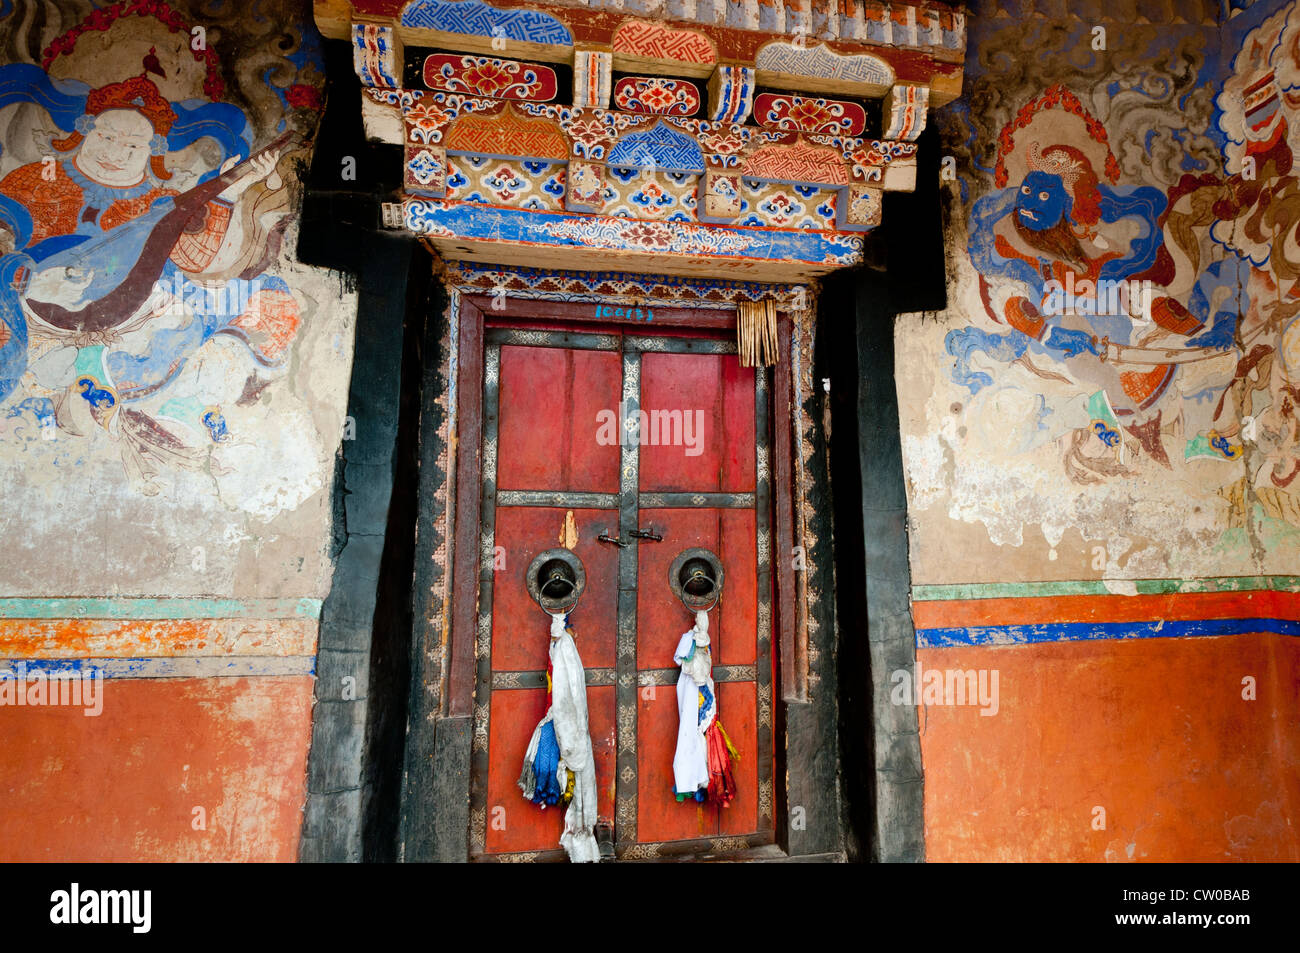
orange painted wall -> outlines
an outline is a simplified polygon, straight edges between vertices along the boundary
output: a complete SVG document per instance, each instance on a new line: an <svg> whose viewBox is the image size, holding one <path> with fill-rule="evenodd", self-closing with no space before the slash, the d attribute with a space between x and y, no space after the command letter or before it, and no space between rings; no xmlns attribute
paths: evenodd
<svg viewBox="0 0 1300 953"><path fill-rule="evenodd" d="M103 682L104 708L99 717L86 717L80 708L0 707L0 735L5 746L0 768L0 861L289 861L296 858L305 788L313 678L265 676L248 678L112 679ZM191 827L196 805L206 809L207 830L198 832Z"/></svg>
<svg viewBox="0 0 1300 953"><path fill-rule="evenodd" d="M932 861L1300 861L1300 830L1292 820L1300 806L1300 751L1295 727L1300 721L1300 639L1268 633L1215 637L1059 642L1011 646L918 649L922 669L997 669L1001 707L995 716L981 716L979 707L920 707L919 711L925 792L926 857ZM1257 678L1257 700L1243 701L1241 680L1247 674ZM1094 806L1106 808L1106 830L1092 829Z"/></svg>

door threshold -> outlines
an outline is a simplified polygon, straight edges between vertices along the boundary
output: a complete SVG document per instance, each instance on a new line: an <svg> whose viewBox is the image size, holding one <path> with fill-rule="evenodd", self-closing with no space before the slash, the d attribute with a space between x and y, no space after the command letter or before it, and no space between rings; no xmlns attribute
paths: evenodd
<svg viewBox="0 0 1300 953"><path fill-rule="evenodd" d="M654 863L846 863L846 856L842 851L790 856L776 844L766 844L753 847L727 851L709 851L705 850L669 855L602 860L603 863L624 863L629 864ZM568 861L564 850L551 850L516 853L480 854L470 857L471 862L503 863L518 862L563 863Z"/></svg>
<svg viewBox="0 0 1300 953"><path fill-rule="evenodd" d="M717 863L842 863L847 861L843 852L830 852L806 855L791 856L774 843L741 850L715 853L707 852L622 861L629 863L689 863L694 862Z"/></svg>

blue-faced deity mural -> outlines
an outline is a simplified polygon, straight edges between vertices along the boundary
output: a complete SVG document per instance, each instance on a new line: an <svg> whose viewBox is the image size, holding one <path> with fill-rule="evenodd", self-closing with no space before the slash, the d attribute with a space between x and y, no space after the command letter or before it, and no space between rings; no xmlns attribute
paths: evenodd
<svg viewBox="0 0 1300 953"><path fill-rule="evenodd" d="M968 255L976 270L983 317L948 333L945 343L953 379L976 405L1014 365L1048 385L1031 418L1008 435L1003 449L1019 453L1057 441L1067 477L1084 485L1195 460L1241 461L1246 441L1261 453L1255 486L1284 491L1300 471L1300 452L1295 409L1300 400L1300 292L1295 281L1300 275L1300 184L1291 170L1299 129L1292 111L1300 104L1300 6L1289 4L1273 12L1253 10L1250 24L1216 34L1188 30L1164 41L1172 57L1183 43L1200 75L1135 77L1132 91L1115 82L1092 88L1077 62L1061 63L1060 75L1076 79L1051 85L1018 105L1013 118L998 131L992 165L973 164L990 186L969 205ZM1126 94L1134 103L1111 114L1124 117L1124 173L1112 143L1112 134L1087 103L1118 103ZM1212 117L1209 129L1194 130L1197 111Z"/></svg>

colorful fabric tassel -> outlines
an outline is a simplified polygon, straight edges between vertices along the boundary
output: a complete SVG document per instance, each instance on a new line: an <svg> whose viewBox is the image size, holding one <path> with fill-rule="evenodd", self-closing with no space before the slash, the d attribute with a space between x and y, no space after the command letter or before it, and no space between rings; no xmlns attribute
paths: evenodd
<svg viewBox="0 0 1300 953"><path fill-rule="evenodd" d="M731 768L731 760L738 757L720 725L715 721L706 733L706 741L709 776L707 799L724 807L728 807L736 794L736 787Z"/></svg>

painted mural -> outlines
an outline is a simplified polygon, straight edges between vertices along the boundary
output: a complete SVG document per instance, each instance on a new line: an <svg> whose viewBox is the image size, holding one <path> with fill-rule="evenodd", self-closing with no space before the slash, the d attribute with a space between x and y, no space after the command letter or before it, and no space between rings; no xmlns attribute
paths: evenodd
<svg viewBox="0 0 1300 953"><path fill-rule="evenodd" d="M0 447L10 456L32 441L51 441L53 466L74 466L89 459L85 441L106 439L117 451L133 492L156 496L176 469L222 474L238 465L225 447L255 440L244 412L287 367L308 312L279 261L292 207L291 186L322 100L319 42L314 33L285 27L275 4L199 17L157 0L94 3L66 1L46 4L0 3L4 66L0 67L0 421Z"/></svg>
<svg viewBox="0 0 1300 953"><path fill-rule="evenodd" d="M1300 525L1300 292L1299 183L1292 169L1300 137L1295 114L1300 76L1300 4L1258 3L1215 25L1103 27L1101 42L1092 23L1031 18L1012 25L983 20L969 96L940 114L941 130L959 165L947 182L954 200L949 320L936 356L948 383L912 416L908 466L913 500L922 510L947 496L949 517L983 525L991 543L1020 545L1030 523L1040 527L1050 561L1069 530L1082 540L1109 540L1126 558L1105 557L1107 574L1142 577L1193 569L1210 574L1256 570ZM1071 570L1040 565L1036 572L1055 576Z"/></svg>
<svg viewBox="0 0 1300 953"><path fill-rule="evenodd" d="M356 298L336 276L295 262L299 181L322 106L323 60L309 5L295 0L0 0L0 536L0 666L8 692L54 672L104 680L102 713L0 706L6 753L0 784L9 794L0 813L0 856L7 858L291 860L298 854L320 616L331 574L331 481L346 409Z"/></svg>

